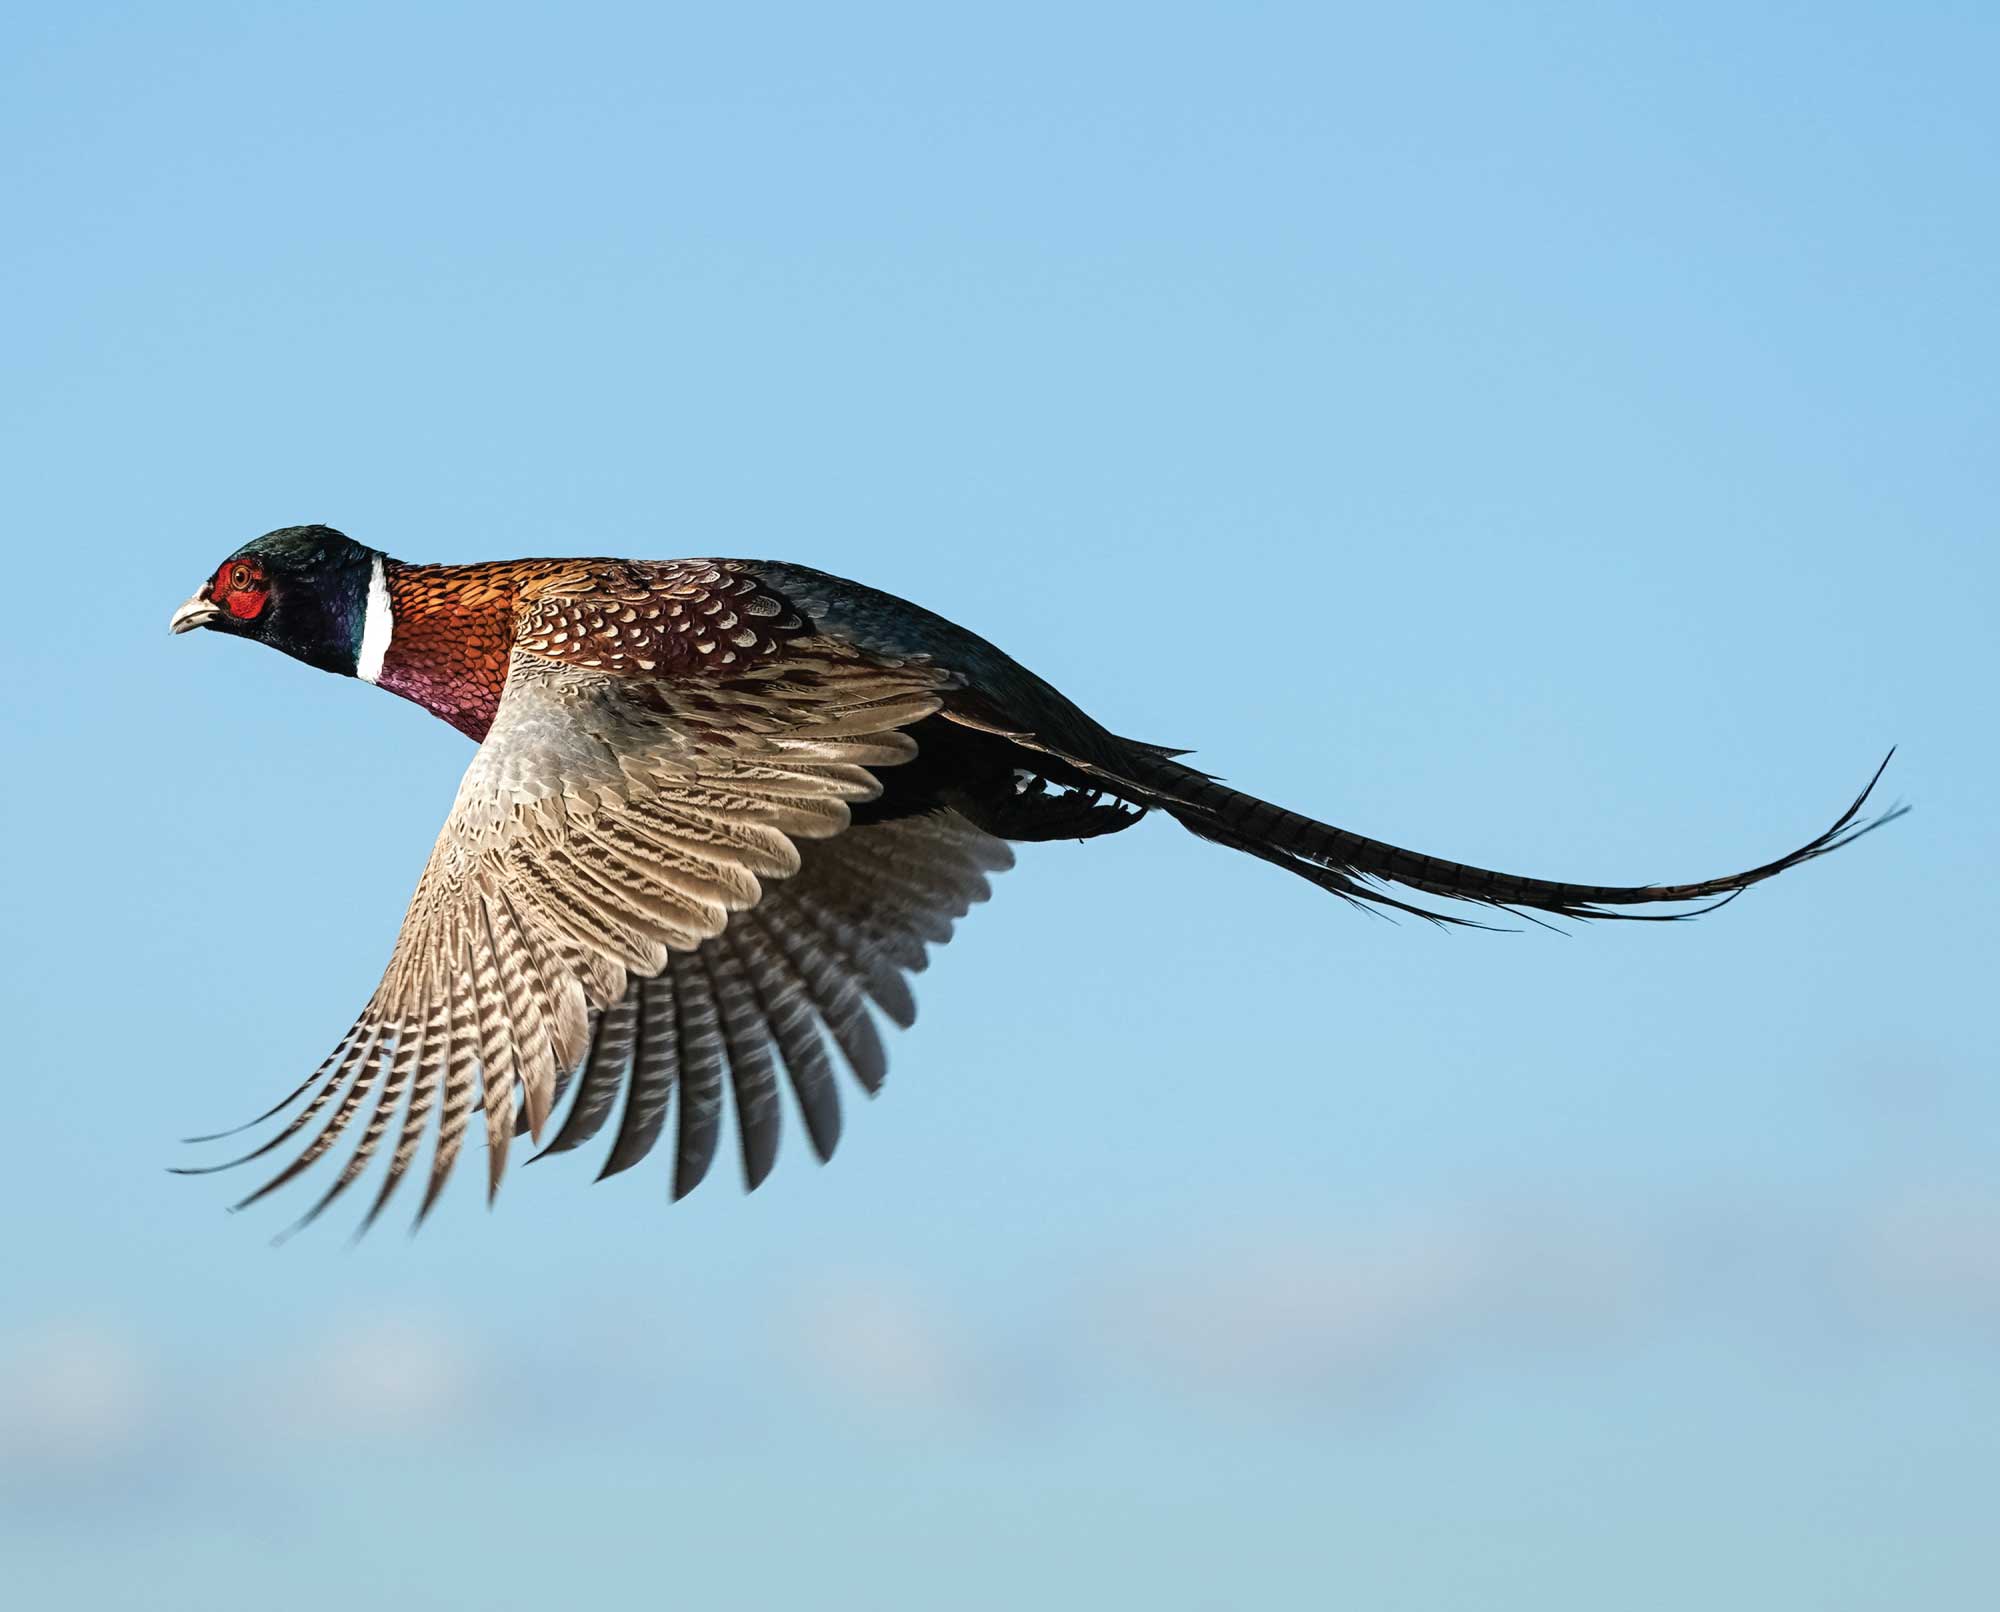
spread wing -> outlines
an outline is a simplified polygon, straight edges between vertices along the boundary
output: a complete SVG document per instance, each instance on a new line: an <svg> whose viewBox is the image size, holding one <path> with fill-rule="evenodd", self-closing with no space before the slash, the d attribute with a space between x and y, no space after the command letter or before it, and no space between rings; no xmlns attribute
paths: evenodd
<svg viewBox="0 0 2000 1612"><path fill-rule="evenodd" d="M746 1186L754 1190L770 1171L779 1141L779 1062L819 1159L832 1156L842 1121L831 1050L835 1049L871 1094L882 1081L887 1062L867 1004L907 1028L916 1010L906 976L926 967L928 946L949 940L954 921L989 894L987 876L1012 866L1012 850L952 811L939 812L853 827L838 837L801 846L801 869L692 952L676 953L661 974L632 979L624 996L598 1019L572 1102L546 1152L568 1152L597 1136L618 1109L618 1121L600 1179L629 1168L651 1152L675 1112L673 1193L682 1197L706 1175L717 1149L726 1090L734 1107Z"/></svg>
<svg viewBox="0 0 2000 1612"><path fill-rule="evenodd" d="M491 1195L503 1175L518 1099L529 1129L539 1135L564 1076L590 1053L594 1029L615 1027L637 980L672 979L678 1020L698 1019L686 1045L719 1035L746 1079L755 1080L744 992L767 988L786 1006L771 967L744 962L783 930L784 918L714 941L802 867L801 848L847 830L850 804L880 793L872 770L908 760L916 745L902 729L937 710L945 676L929 666L879 659L825 640L798 637L759 664L699 667L672 677L634 676L516 647L493 726L473 761L421 878L382 981L351 1029L319 1069L264 1119L306 1099L276 1135L236 1164L268 1155L316 1125L299 1153L238 1208L298 1177L358 1125L360 1138L332 1183L299 1223L312 1220L360 1177L394 1128L391 1168L368 1219L384 1207L438 1116L422 1222L449 1176L476 1106L484 1111ZM681 959L699 955L710 1006L699 1017ZM587 1096L602 1080L586 1073Z"/></svg>

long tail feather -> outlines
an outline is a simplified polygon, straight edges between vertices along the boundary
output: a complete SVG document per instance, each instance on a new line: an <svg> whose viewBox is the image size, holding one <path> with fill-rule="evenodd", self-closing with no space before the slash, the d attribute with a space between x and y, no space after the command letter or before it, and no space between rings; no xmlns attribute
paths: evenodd
<svg viewBox="0 0 2000 1612"><path fill-rule="evenodd" d="M1861 814L1894 754L1893 749L1851 804L1825 831L1786 855L1745 871L1684 884L1619 886L1552 881L1499 872L1406 850L1316 821L1228 787L1171 760L1134 752L1129 777L1114 781L1146 804L1163 809L1195 834L1280 865L1351 902L1384 905L1435 921L1463 924L1469 922L1406 904L1376 887L1388 882L1439 897L1515 911L1522 917L1536 911L1566 918L1676 921L1709 912L1750 887L1838 849L1907 812L1901 804L1869 818ZM1626 912L1621 907L1709 903L1680 912Z"/></svg>

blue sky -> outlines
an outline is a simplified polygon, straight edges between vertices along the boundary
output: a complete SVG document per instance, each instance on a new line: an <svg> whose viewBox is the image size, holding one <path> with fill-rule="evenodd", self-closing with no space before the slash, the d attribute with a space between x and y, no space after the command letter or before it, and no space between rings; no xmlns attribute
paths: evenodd
<svg viewBox="0 0 2000 1612"><path fill-rule="evenodd" d="M1993 733L2000 24L1985 6L669 8L16 6L0 26L4 499L12 562L4 986L15 1027L0 1315L0 1554L33 1605L546 1607L585 1594L740 1608L1076 1605L1854 1609L1969 1604L2000 1571L1989 1509L2000 1462L2000 1097L1992 1025ZM410 560L548 553L782 556L889 587L988 634L1120 730L1159 740L1282 802L1421 849L1534 874L1634 882L1695 877L1757 862L1820 828L1892 741L1906 822L1694 925L1480 936L1379 923L1158 823L1107 842L1031 848L918 984L923 1015L825 1171L793 1136L754 1198L720 1177L670 1211L658 1168L592 1188L582 1160L515 1175L490 1215L464 1180L420 1239L321 1230L271 1252L283 1213L222 1216L233 1183L170 1179L176 1138L257 1110L313 1063L370 990L468 748L422 712L237 643L166 637L169 610L247 536L319 519Z"/></svg>

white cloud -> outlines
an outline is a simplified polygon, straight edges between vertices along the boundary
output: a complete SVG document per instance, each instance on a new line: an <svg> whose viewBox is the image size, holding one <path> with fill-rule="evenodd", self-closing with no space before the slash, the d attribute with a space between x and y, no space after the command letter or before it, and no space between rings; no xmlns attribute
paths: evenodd
<svg viewBox="0 0 2000 1612"><path fill-rule="evenodd" d="M1932 1182L1885 1198L1862 1215L1855 1253L1862 1297L1876 1318L1909 1323L1962 1320L2000 1325L2000 1195L1986 1187Z"/></svg>
<svg viewBox="0 0 2000 1612"><path fill-rule="evenodd" d="M1164 1262L1137 1276L1109 1280L1099 1304L1099 1342L1114 1357L1188 1384L1254 1394L1367 1390L1440 1365L1461 1350L1598 1344L1622 1328L1652 1280L1648 1251L1624 1233L1590 1228L1586 1220L1463 1209L1307 1233L1290 1230Z"/></svg>
<svg viewBox="0 0 2000 1612"><path fill-rule="evenodd" d="M1586 1191L1318 1221L1286 1216L1265 1229L1201 1244L1163 1228L1152 1252L1097 1264L1058 1263L1044 1287L1014 1285L993 1305L909 1275L859 1273L823 1279L789 1301L773 1361L767 1330L649 1311L582 1324L574 1313L494 1338L421 1310L319 1317L290 1347L259 1349L256 1367L203 1356L168 1371L139 1332L91 1321L52 1322L0 1337L0 1483L18 1498L43 1481L143 1483L155 1452L170 1439L178 1462L240 1467L247 1453L350 1439L459 1439L515 1423L542 1400L538 1384L564 1382L564 1427L579 1401L622 1425L668 1415L682 1431L706 1409L732 1434L756 1414L789 1414L758 1371L775 1365L835 1410L887 1426L1010 1425L1133 1392L1254 1403L1365 1403L1439 1391L1468 1373L1606 1355L1689 1326L1716 1326L1787 1359L1801 1346L1866 1353L1891 1333L1959 1346L2000 1337L2000 1192L1922 1182L1846 1194L1743 1197L1712 1190L1681 1204ZM660 1337L685 1332L673 1370L660 1369Z"/></svg>
<svg viewBox="0 0 2000 1612"><path fill-rule="evenodd" d="M127 1331L98 1321L51 1322L0 1342L0 1475L15 1481L52 1476L82 1478L101 1474L123 1465L153 1433L153 1391L139 1348Z"/></svg>
<svg viewBox="0 0 2000 1612"><path fill-rule="evenodd" d="M481 1393L487 1376L480 1351L454 1328L434 1317L406 1312L342 1319L282 1370L281 1402L289 1408L296 1432L320 1436L430 1433L463 1425L489 1396Z"/></svg>
<svg viewBox="0 0 2000 1612"><path fill-rule="evenodd" d="M806 1294L797 1311L796 1354L818 1387L863 1409L917 1417L963 1414L980 1409L989 1398L993 1378L969 1332L907 1282L879 1276L854 1276L823 1281Z"/></svg>

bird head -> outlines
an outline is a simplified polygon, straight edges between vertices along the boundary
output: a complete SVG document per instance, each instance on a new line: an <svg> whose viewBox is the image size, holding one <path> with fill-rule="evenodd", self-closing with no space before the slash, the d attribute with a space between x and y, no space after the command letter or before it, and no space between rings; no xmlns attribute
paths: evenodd
<svg viewBox="0 0 2000 1612"><path fill-rule="evenodd" d="M263 642L317 668L353 676L362 653L372 585L379 586L381 555L325 525L274 529L231 553L172 617L169 629L177 635L198 627Z"/></svg>

